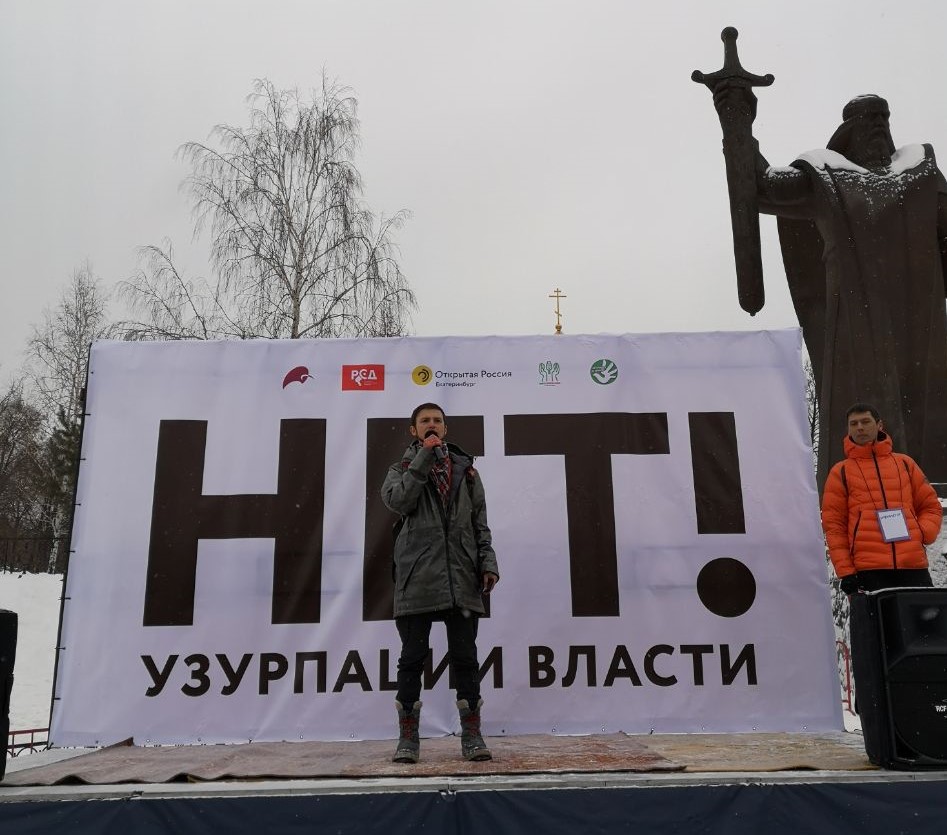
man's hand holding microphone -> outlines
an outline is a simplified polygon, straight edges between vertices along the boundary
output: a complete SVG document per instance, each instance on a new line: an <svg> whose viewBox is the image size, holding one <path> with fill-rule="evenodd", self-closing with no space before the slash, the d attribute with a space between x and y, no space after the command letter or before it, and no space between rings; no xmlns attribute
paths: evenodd
<svg viewBox="0 0 947 835"><path fill-rule="evenodd" d="M427 432L421 446L429 449L433 448L436 456L438 460L443 460L447 454L446 446L437 433L436 429L432 428Z"/></svg>

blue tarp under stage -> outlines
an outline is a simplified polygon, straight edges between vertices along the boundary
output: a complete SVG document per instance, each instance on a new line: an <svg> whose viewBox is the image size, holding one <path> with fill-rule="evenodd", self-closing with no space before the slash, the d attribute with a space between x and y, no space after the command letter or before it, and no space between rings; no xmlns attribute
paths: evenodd
<svg viewBox="0 0 947 835"><path fill-rule="evenodd" d="M852 833L856 835L941 832L947 811L947 781L940 779L902 779L892 782L876 781L668 786L619 788L477 789L448 792L437 790L409 790L386 792L268 796L134 798L90 800L51 800L0 803L0 831L7 835L44 835L53 832L87 835L124 832L147 835L222 833L256 835L260 833L327 833L334 835L390 835L395 832L446 835L510 835L522 833L687 833L726 833L730 835L801 835L805 833Z"/></svg>

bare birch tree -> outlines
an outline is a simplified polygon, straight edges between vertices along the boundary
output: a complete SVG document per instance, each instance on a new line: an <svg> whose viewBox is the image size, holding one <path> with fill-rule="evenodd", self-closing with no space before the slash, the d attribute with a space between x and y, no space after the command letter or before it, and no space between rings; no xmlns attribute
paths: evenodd
<svg viewBox="0 0 947 835"><path fill-rule="evenodd" d="M220 124L213 130L213 144L187 142L179 151L192 170L184 184L193 201L195 233L208 229L217 282L190 281L174 265L170 246L145 248L143 271L122 286L122 294L143 321L125 324L129 338L351 337L405 334L415 299L399 267L392 235L406 219L406 212L376 219L364 204L362 181L353 161L360 141L354 96L323 78L322 87L306 102L296 90L278 90L266 79L256 81L249 102L249 128Z"/></svg>
<svg viewBox="0 0 947 835"><path fill-rule="evenodd" d="M41 513L43 530L55 538L65 533L71 516L71 505L78 459L89 349L94 340L112 337L115 330L108 317L108 296L87 261L74 272L55 306L44 311L42 322L34 326L27 347L24 393L42 419L42 445L32 461L38 471L37 491L42 500Z"/></svg>
<svg viewBox="0 0 947 835"><path fill-rule="evenodd" d="M226 339L250 338L253 334L232 317L230 308L234 308L221 286L211 287L204 278L189 279L174 261L173 244L166 239L161 246L153 245L139 248L139 269L135 275L119 284L118 294L141 319L122 321L118 327L122 336L129 340Z"/></svg>
<svg viewBox="0 0 947 835"><path fill-rule="evenodd" d="M89 347L94 340L111 337L115 329L108 319L108 295L102 288L90 265L88 261L74 272L55 306L44 311L42 323L34 325L27 346L26 376L29 384L31 398L50 421L61 411L69 423L78 423L82 412L82 390L85 384Z"/></svg>

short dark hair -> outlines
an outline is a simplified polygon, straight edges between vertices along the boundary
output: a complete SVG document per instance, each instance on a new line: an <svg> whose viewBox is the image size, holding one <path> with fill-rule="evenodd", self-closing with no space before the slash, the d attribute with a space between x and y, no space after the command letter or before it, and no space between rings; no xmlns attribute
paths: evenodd
<svg viewBox="0 0 947 835"><path fill-rule="evenodd" d="M877 409L873 406L869 404L861 402L856 402L849 407L846 413L846 422L852 414L869 412L875 421L881 421L881 416Z"/></svg>
<svg viewBox="0 0 947 835"><path fill-rule="evenodd" d="M423 403L416 407L412 412L410 426L415 426L417 415L424 410L435 409L441 412L445 425L447 421L445 412L437 403L427 402L428 403Z"/></svg>

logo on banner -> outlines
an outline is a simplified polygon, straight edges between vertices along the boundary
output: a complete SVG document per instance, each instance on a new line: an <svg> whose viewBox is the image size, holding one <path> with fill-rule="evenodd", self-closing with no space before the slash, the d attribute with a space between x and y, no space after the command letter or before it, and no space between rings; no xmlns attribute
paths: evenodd
<svg viewBox="0 0 947 835"><path fill-rule="evenodd" d="M305 366L297 366L289 371L285 376L282 383L282 388L284 389L290 384L296 382L303 384L314 375L309 374L309 369Z"/></svg>
<svg viewBox="0 0 947 835"><path fill-rule="evenodd" d="M618 376L618 367L613 360L604 358L595 361L588 370L593 381L601 385L608 385L614 382Z"/></svg>
<svg viewBox="0 0 947 835"><path fill-rule="evenodd" d="M546 386L554 386L559 385L559 378L560 366L558 362L548 361L539 363L539 384Z"/></svg>
<svg viewBox="0 0 947 835"><path fill-rule="evenodd" d="M385 368L383 364L373 364L369 365L342 365L342 391L372 391L385 390Z"/></svg>
<svg viewBox="0 0 947 835"><path fill-rule="evenodd" d="M428 385L433 378L433 372L431 368L425 365L417 365L412 372L412 380L416 385L423 386Z"/></svg>
<svg viewBox="0 0 947 835"><path fill-rule="evenodd" d="M418 365L412 371L412 381L418 386L427 386L433 379L435 387L452 388L471 388L482 382L490 382L513 378L513 371L509 369L488 369L484 368L476 369L433 369L425 365Z"/></svg>

